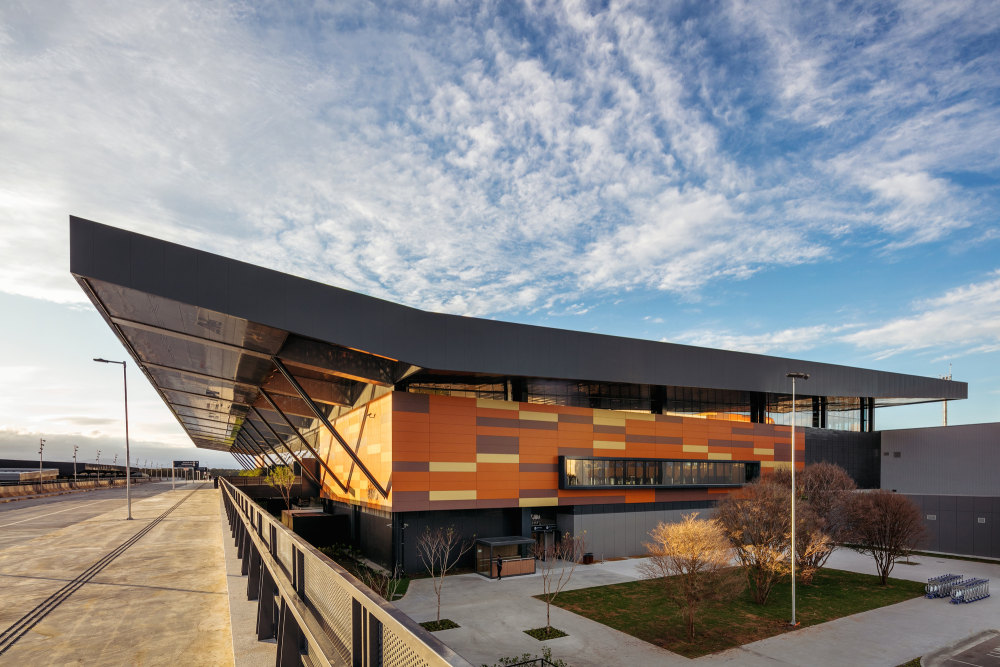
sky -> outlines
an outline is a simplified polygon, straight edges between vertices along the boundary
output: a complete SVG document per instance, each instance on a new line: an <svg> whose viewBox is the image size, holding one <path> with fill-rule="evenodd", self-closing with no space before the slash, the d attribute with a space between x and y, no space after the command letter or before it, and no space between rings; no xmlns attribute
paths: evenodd
<svg viewBox="0 0 1000 667"><path fill-rule="evenodd" d="M768 354L935 377L948 374L969 383L969 399L949 404L949 424L1000 421L1000 10L995 0L886 2L407 2L7 0L0 4L0 336L0 456L35 458L42 437L52 458L125 456L121 373L91 358L125 359L125 352L68 273L68 216L72 214L428 310ZM195 449L140 373L129 367L130 435L136 460L198 459L212 465L231 465L228 455ZM940 425L940 404L878 410L878 428Z"/></svg>

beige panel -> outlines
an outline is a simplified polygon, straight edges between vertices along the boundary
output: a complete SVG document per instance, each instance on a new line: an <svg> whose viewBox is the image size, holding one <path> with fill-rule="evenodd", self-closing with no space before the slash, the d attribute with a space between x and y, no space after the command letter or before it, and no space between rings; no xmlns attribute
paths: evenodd
<svg viewBox="0 0 1000 667"><path fill-rule="evenodd" d="M559 502L558 497L553 497L549 498L519 498L519 506L522 507L549 506L558 506Z"/></svg>
<svg viewBox="0 0 1000 667"><path fill-rule="evenodd" d="M595 410L593 416L593 423L596 425L619 426L625 426L625 417L623 413L607 410Z"/></svg>
<svg viewBox="0 0 1000 667"><path fill-rule="evenodd" d="M477 463L519 463L519 454L502 454L480 453L477 456Z"/></svg>
<svg viewBox="0 0 1000 667"><path fill-rule="evenodd" d="M720 453L708 452L708 460L732 460L732 455L729 453Z"/></svg>
<svg viewBox="0 0 1000 667"><path fill-rule="evenodd" d="M439 491L431 490L429 493L429 501L476 500L476 490L461 490Z"/></svg>
<svg viewBox="0 0 1000 667"><path fill-rule="evenodd" d="M595 440L593 444L594 448L625 450L626 448L626 443L624 442L615 441Z"/></svg>
<svg viewBox="0 0 1000 667"><path fill-rule="evenodd" d="M791 466L790 462L784 461L761 461L762 468L781 469L786 469L790 470Z"/></svg>
<svg viewBox="0 0 1000 667"><path fill-rule="evenodd" d="M651 413L631 412L626 412L625 416L627 420L648 421L655 421L655 415Z"/></svg>
<svg viewBox="0 0 1000 667"><path fill-rule="evenodd" d="M525 420L553 422L558 422L558 413L539 412L520 410L518 415L520 419Z"/></svg>
<svg viewBox="0 0 1000 667"><path fill-rule="evenodd" d="M774 448L754 448L752 452L756 455L763 455L774 456Z"/></svg>
<svg viewBox="0 0 1000 667"><path fill-rule="evenodd" d="M476 399L476 406L479 408L485 408L503 410L510 410L515 411L519 409L519 405L517 402L493 400L494 399Z"/></svg>
<svg viewBox="0 0 1000 667"><path fill-rule="evenodd" d="M690 452L694 453L697 452L701 452L708 453L708 445L688 445L686 444L682 446L682 452Z"/></svg>
<svg viewBox="0 0 1000 667"><path fill-rule="evenodd" d="M367 446L366 450L368 455L372 455L381 453L382 446L381 443L375 443Z"/></svg>
<svg viewBox="0 0 1000 667"><path fill-rule="evenodd" d="M429 464L429 472L476 472L476 462L453 462L431 461Z"/></svg>

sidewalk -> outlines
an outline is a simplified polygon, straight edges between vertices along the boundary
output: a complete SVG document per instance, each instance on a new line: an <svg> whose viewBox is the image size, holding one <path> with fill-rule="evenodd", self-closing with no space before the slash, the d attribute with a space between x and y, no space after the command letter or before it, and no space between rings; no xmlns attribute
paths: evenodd
<svg viewBox="0 0 1000 667"><path fill-rule="evenodd" d="M233 652L217 491L210 484L190 485L137 501L132 504L133 521L126 521L124 506L0 551L0 633L14 626L21 630L0 634L0 660L16 665L233 665Z"/></svg>
<svg viewBox="0 0 1000 667"><path fill-rule="evenodd" d="M571 636L539 643L522 631L545 624L545 604L531 597L542 592L539 575L506 578L501 582L470 574L447 577L442 595L442 615L459 623L463 627L434 634L474 664L493 664L501 657L525 653L540 654L543 646L551 647L554 657L564 659L574 667L603 667L620 664L649 665L745 665L750 667L784 665L866 665L892 667L983 631L1000 627L1000 594L971 604L951 605L945 600L916 599L763 640L693 661L553 606L551 623ZM948 572L987 577L1000 586L1000 565L922 556L912 558L920 565L896 565L892 577L925 582L928 577ZM639 558L578 567L567 590L637 580ZM429 579L412 580L406 597L395 604L417 621L434 620L436 601ZM827 567L874 574L873 559L840 549L832 557Z"/></svg>

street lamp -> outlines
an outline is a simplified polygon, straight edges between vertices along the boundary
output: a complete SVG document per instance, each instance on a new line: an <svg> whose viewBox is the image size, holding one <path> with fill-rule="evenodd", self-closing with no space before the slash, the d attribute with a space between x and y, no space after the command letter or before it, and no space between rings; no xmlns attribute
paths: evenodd
<svg viewBox="0 0 1000 667"><path fill-rule="evenodd" d="M125 411L126 458L126 487L127 509L127 520L133 520L131 512L130 476L130 469L128 421L127 382L127 363L124 361L113 361L100 358L94 358L95 362L103 363L118 364L122 365L123 371L124 403Z"/></svg>
<svg viewBox="0 0 1000 667"><path fill-rule="evenodd" d="M97 487L99 487L100 475L100 458L101 450L97 450L96 463L97 461Z"/></svg>
<svg viewBox="0 0 1000 667"><path fill-rule="evenodd" d="M74 485L77 481L77 457L78 445L74 445L74 450L73 454L74 462Z"/></svg>
<svg viewBox="0 0 1000 667"><path fill-rule="evenodd" d="M39 484L43 483L42 482L42 467L43 465L42 460L42 455L44 447L45 440L40 438L40 446L39 453L40 457L39 464Z"/></svg>
<svg viewBox="0 0 1000 667"><path fill-rule="evenodd" d="M795 628L798 624L796 620L796 595L795 562L796 557L795 542L795 528L796 524L795 513L796 486L795 477L795 428L796 406L796 394L795 383L796 379L809 380L809 374L801 372L790 372L785 375L792 380L791 436L791 559L791 579L792 609L791 626Z"/></svg>

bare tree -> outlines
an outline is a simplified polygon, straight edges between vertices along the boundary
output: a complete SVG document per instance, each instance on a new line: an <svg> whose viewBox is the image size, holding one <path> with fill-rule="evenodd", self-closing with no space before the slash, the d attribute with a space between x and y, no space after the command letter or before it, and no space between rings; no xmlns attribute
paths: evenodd
<svg viewBox="0 0 1000 667"><path fill-rule="evenodd" d="M419 556L431 578L437 599L437 621L441 621L440 612L443 583L448 571L454 567L464 554L472 548L474 542L462 540L453 525L446 528L439 527L434 530L427 529L418 537L416 545Z"/></svg>
<svg viewBox="0 0 1000 667"><path fill-rule="evenodd" d="M746 576L754 601L761 605L765 604L773 586L788 569L790 545L790 502L789 489L767 480L760 480L744 487L741 491L728 496L720 502L714 517L718 521L730 542Z"/></svg>
<svg viewBox="0 0 1000 667"><path fill-rule="evenodd" d="M697 512L683 516L681 523L660 523L649 533L652 541L645 544L650 557L639 565L639 570L645 578L662 580L665 596L676 605L683 615L688 641L694 638L695 615L699 608L708 602L736 595L743 588L744 582L739 571L732 566L733 548L720 524L714 520L698 520Z"/></svg>
<svg viewBox="0 0 1000 667"><path fill-rule="evenodd" d="M906 556L925 539L926 533L920 509L907 497L884 489L854 494L847 506L848 520L851 532L850 547L860 553L868 553L874 558L881 584L886 585L896 559Z"/></svg>
<svg viewBox="0 0 1000 667"><path fill-rule="evenodd" d="M537 566L542 580L543 592L542 596L546 603L546 629L551 629L550 614L551 603L569 582L577 566L582 560L585 549L585 534L574 537L567 531L559 542L547 548L535 545L532 550L537 560Z"/></svg>
<svg viewBox="0 0 1000 667"><path fill-rule="evenodd" d="M796 546L796 568L802 582L808 584L817 570L823 567L837 546L848 538L848 524L846 514L846 504L856 487L855 482L844 469L836 464L823 462L808 466L796 476L797 497ZM790 489L790 470L781 469L772 474L771 482Z"/></svg>
<svg viewBox="0 0 1000 667"><path fill-rule="evenodd" d="M290 501L291 491L295 481L295 476L292 470L286 466L276 466L269 471L267 476L268 482L273 488L277 489L286 503L287 509L291 509L291 503Z"/></svg>
<svg viewBox="0 0 1000 667"><path fill-rule="evenodd" d="M826 523L811 507L809 503L805 502L797 506L796 529L796 572L799 581L807 585L811 584L815 574L826 562L836 545L825 531Z"/></svg>

